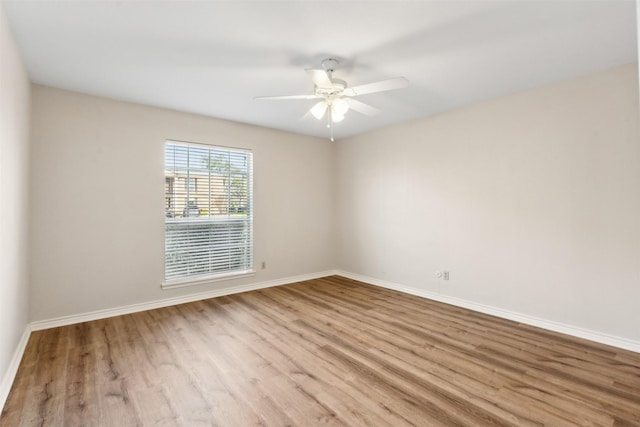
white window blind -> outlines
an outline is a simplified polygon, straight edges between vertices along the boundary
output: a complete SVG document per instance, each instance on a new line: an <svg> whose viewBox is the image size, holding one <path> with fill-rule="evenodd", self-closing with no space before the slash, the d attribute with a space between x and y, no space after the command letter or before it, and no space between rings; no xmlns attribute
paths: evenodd
<svg viewBox="0 0 640 427"><path fill-rule="evenodd" d="M252 154L248 151L173 141L166 141L165 148L165 283L202 279L210 276L248 273L253 267L252 217Z"/></svg>

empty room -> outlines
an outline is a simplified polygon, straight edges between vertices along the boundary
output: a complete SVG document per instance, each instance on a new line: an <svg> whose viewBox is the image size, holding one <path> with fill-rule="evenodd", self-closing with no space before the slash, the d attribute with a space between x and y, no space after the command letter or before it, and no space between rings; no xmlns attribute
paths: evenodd
<svg viewBox="0 0 640 427"><path fill-rule="evenodd" d="M576 426L640 426L640 99L638 60L640 3L636 0L232 1L66 1L0 0L0 426Z"/></svg>

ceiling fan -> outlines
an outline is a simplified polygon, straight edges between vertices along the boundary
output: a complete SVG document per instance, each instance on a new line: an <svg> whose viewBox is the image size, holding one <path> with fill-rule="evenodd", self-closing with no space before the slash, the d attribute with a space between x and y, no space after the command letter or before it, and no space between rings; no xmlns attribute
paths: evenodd
<svg viewBox="0 0 640 427"><path fill-rule="evenodd" d="M260 96L253 99L272 100L319 99L317 103L310 108L309 113L320 121L326 114L327 120L327 126L331 131L330 141L334 141L333 134L333 124L342 121L349 110L353 110L368 116L379 114L381 110L353 98L357 96L403 88L410 84L405 77L398 77L352 87L348 87L347 83L343 80L333 78L332 74L339 63L338 59L328 58L322 61L322 69L305 69L311 77L315 85L314 93L306 95L271 96Z"/></svg>

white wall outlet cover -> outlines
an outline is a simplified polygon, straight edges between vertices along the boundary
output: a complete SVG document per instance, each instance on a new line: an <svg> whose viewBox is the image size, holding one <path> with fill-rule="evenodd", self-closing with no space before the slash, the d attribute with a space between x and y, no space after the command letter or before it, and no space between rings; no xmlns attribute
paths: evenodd
<svg viewBox="0 0 640 427"><path fill-rule="evenodd" d="M437 278L441 278L442 277L442 273L441 271L437 271L436 270L435 275Z"/></svg>

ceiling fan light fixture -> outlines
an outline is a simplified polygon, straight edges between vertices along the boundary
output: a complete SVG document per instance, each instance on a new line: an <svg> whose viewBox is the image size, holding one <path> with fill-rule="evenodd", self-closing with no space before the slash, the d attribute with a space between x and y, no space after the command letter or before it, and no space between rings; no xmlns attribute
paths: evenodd
<svg viewBox="0 0 640 427"><path fill-rule="evenodd" d="M349 110L349 106L348 102L344 99L342 98L338 98L332 102L332 112L336 115L344 116L348 111Z"/></svg>
<svg viewBox="0 0 640 427"><path fill-rule="evenodd" d="M345 117L344 115L338 114L334 112L332 112L331 117L332 122L336 123L339 122L343 121Z"/></svg>
<svg viewBox="0 0 640 427"><path fill-rule="evenodd" d="M310 112L316 119L321 120L325 114L325 113L327 109L327 105L324 100L314 105L310 110Z"/></svg>

